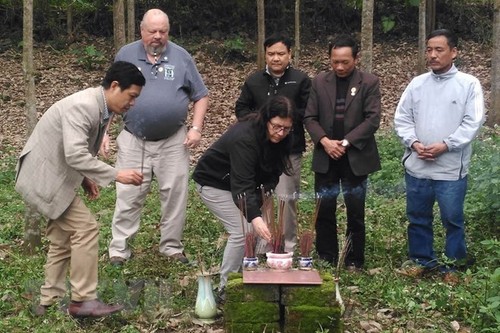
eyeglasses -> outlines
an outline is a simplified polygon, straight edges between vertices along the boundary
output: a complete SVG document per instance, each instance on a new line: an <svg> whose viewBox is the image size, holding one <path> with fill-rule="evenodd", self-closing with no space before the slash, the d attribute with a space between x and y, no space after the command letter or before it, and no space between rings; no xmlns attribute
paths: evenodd
<svg viewBox="0 0 500 333"><path fill-rule="evenodd" d="M288 127L272 123L270 120L269 123L270 124L272 129L275 133L280 133L278 132L283 131L284 134L289 134L287 133L293 132L293 128L292 127Z"/></svg>

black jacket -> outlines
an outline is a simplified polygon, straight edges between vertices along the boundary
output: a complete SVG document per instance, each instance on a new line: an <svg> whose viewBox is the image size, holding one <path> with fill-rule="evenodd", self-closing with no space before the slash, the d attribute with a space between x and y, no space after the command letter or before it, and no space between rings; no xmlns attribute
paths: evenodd
<svg viewBox="0 0 500 333"><path fill-rule="evenodd" d="M260 208L262 203L261 186L262 184L266 192L275 188L283 170L279 170L275 165L263 165L263 146L259 141L253 123L249 121L241 121L231 126L201 157L191 177L201 186L208 186L232 192L234 202L238 205L238 196L244 194L247 210L247 219L250 223L253 218L261 216Z"/></svg>
<svg viewBox="0 0 500 333"><path fill-rule="evenodd" d="M289 66L279 81L278 85L269 73L264 70L257 71L248 77L243 86L235 107L236 117L240 120L249 113L258 111L261 106L271 97L275 95L280 95L285 96L294 101L297 109L297 113L294 120L294 131L290 134L292 137L292 154L302 153L305 149L305 140L303 123L302 123L311 85L311 81L307 74Z"/></svg>

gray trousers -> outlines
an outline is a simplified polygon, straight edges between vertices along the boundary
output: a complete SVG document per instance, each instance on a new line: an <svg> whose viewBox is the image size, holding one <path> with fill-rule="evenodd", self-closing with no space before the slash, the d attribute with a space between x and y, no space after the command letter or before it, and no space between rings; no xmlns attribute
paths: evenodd
<svg viewBox="0 0 500 333"><path fill-rule="evenodd" d="M219 289L223 288L227 282L229 272L237 272L241 269L244 252L245 239L242 224L242 217L239 209L234 202L230 191L221 190L213 187L196 185L199 195L210 211L220 220L229 236L226 245L220 270L220 282ZM244 220L246 231L252 231L252 224Z"/></svg>
<svg viewBox="0 0 500 333"><path fill-rule="evenodd" d="M295 154L290 155L290 159L292 167L292 175L288 177L285 173L280 176L279 182L275 190L277 195L285 199L284 220L284 227L285 249L286 252L293 252L297 242L297 213L296 204L300 190L301 167L302 163L302 154Z"/></svg>

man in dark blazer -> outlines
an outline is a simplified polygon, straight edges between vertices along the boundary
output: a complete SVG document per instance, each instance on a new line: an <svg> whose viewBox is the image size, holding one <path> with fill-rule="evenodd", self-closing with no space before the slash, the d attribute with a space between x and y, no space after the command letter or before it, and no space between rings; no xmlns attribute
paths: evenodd
<svg viewBox="0 0 500 333"><path fill-rule="evenodd" d="M145 83L144 77L136 66L127 62L116 62L108 70L101 87L89 88L67 97L57 102L46 111L38 122L21 153L17 166L16 183L15 188L27 203L49 219L47 225L46 235L50 242L45 270L45 282L41 289L40 304L35 310L35 315L43 315L50 306L57 303L65 297L66 275L70 266L71 300L68 309L69 314L75 317L100 317L122 310L122 305L107 305L97 299L98 261L98 245L99 225L77 193L80 184L90 199L96 199L99 195L98 186L106 186L112 181L128 184L140 185L144 176L137 170L118 170L97 159L96 155L112 113L123 114L132 106L139 95Z"/></svg>
<svg viewBox="0 0 500 333"><path fill-rule="evenodd" d="M336 216L337 198L341 189L347 212L347 225L346 236L351 238L351 245L346 255L344 263L349 271L356 271L362 269L364 262L365 232L365 200L368 174L379 170L381 166L374 135L379 126L381 109L379 79L374 75L356 70L358 59L358 46L355 39L347 35L340 35L330 44L329 53L332 71L319 74L313 81L305 113L304 124L314 143L312 169L315 173L315 191L321 197L316 226L316 249L320 258L333 264L337 263L339 250L337 238L337 221Z"/></svg>

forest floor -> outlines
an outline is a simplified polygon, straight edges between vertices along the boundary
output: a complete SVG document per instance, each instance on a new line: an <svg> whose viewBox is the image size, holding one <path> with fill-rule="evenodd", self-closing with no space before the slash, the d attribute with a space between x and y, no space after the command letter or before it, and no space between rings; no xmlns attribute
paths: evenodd
<svg viewBox="0 0 500 333"><path fill-rule="evenodd" d="M112 45L105 39L93 39L58 50L48 44L36 45L34 53L35 64L36 106L39 116L56 101L79 90L99 84L106 69L113 57ZM192 152L192 162L195 163L200 154L236 119L234 115L234 105L246 77L256 69L256 65L245 52L237 55L237 62L233 53L226 52L222 42L209 40L187 46L179 41L175 42L185 46L195 59L199 69L210 92L210 106L204 126L202 144ZM12 48L0 53L0 62L3 74L0 78L0 154L22 148L26 134L24 100L25 89L22 64L22 49ZM392 127L393 114L399 99L405 87L416 74L417 62L417 44L406 41L395 41L391 43L375 44L373 52L373 73L380 77L382 98L382 116L381 129L388 129ZM491 47L472 42L464 41L456 63L461 70L476 76L482 82L487 105L489 100L490 91ZM329 60L327 54L327 42L319 42L303 45L298 68L304 71L312 78L320 72L329 69ZM90 45L103 54L97 57L91 68L84 67L81 60L92 59L84 49Z"/></svg>
<svg viewBox="0 0 500 333"><path fill-rule="evenodd" d="M34 53L35 60L36 106L39 116L56 101L79 90L98 85L107 67L113 59L112 45L109 41L102 39L94 39L59 50L47 44L36 45ZM204 125L202 144L192 151L192 164L196 163L198 158L222 133L236 119L234 115L234 105L246 77L256 69L255 62L248 56L244 54L236 62L224 49L221 41L206 41L192 45L176 41L187 48L195 59L199 69L210 92L210 106ZM6 155L17 154L25 143L26 131L24 109L25 101L24 97L25 89L22 65L22 49L12 48L0 53L0 62L3 74L0 79L0 162ZM382 119L381 130L391 131L394 111L405 87L416 74L417 52L416 44L405 41L395 41L391 43L374 44L373 73L380 77L382 94ZM468 41L464 41L457 62L459 69L475 76L481 81L485 94L487 106L489 103L490 87L491 47ZM330 67L327 55L327 42L319 42L303 45L298 68L306 72L311 78ZM345 317L346 329L359 325L360 318L378 318L382 315L384 321L391 320L390 316L385 317L376 309L367 309L357 306L354 313ZM97 61L91 68L85 68L78 60L82 55L82 50L89 45L93 45L102 53L101 62ZM189 332L206 332L204 328L189 330ZM365 331L370 331L376 323L371 326L367 322ZM223 332L222 328L214 328L210 332Z"/></svg>

